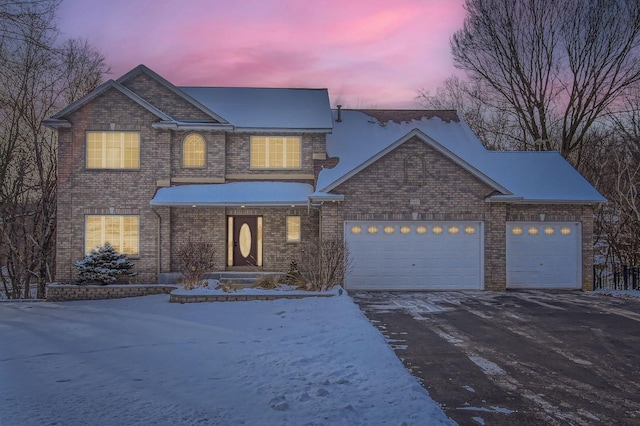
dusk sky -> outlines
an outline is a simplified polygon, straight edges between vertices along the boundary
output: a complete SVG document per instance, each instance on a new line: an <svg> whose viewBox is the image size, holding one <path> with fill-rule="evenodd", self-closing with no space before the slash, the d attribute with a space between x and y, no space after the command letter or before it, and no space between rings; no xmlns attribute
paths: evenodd
<svg viewBox="0 0 640 426"><path fill-rule="evenodd" d="M145 64L177 86L328 87L332 106L339 104L352 108L374 107L383 108L416 108L416 92L422 88L434 90L454 72L449 47L449 37L461 27L464 17L463 0L175 0L62 0L59 25L64 37L84 37L105 56L112 72L108 78L117 78L139 64Z"/></svg>

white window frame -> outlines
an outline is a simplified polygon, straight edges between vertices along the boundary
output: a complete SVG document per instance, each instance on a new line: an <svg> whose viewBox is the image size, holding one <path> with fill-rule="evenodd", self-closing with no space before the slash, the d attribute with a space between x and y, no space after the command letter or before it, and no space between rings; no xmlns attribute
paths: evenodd
<svg viewBox="0 0 640 426"><path fill-rule="evenodd" d="M300 243L301 241L302 226L301 221L301 216L295 216L286 216L286 241L293 243ZM292 238L291 233L293 232L297 232L297 235Z"/></svg>
<svg viewBox="0 0 640 426"><path fill-rule="evenodd" d="M300 170L302 163L302 138L299 136L251 136L250 141L250 169L259 170ZM282 166L279 166L271 164L271 152L274 148L274 146L280 139L282 142ZM264 157L261 159L263 164L256 164L254 161L254 155L256 152L257 144L264 141ZM296 142L297 154L291 152L288 148L288 142ZM296 155L295 160L290 156Z"/></svg>
<svg viewBox="0 0 640 426"><path fill-rule="evenodd" d="M129 256L139 256L140 248L140 219L139 215L85 215L84 232L84 236L85 254L89 254L96 247L101 246L108 242L120 253L126 254ZM137 223L136 222L135 250L128 252L122 250L125 245L124 224L124 218L135 218ZM119 227L117 241L107 240L106 233L106 224L107 218L112 219L119 219ZM100 227L99 231L101 235L98 239L94 237L89 240L88 230L88 223L90 218L100 218ZM97 244L89 243L89 241L98 241Z"/></svg>
<svg viewBox="0 0 640 426"><path fill-rule="evenodd" d="M140 133L132 131L87 131L85 137L85 164L87 169L97 169L132 170L140 170ZM101 151L100 166L90 164L89 153L90 155L89 144L89 138L94 135L99 136L100 141L96 141L102 146L98 147ZM137 140L133 141L136 145L137 157L134 166L126 166L127 159L124 157L128 147L126 137L128 135L135 135ZM119 166L107 166L107 160L108 142L114 142L118 145L119 153ZM114 140L108 141L109 134L114 136Z"/></svg>
<svg viewBox="0 0 640 426"><path fill-rule="evenodd" d="M190 133L183 139L182 150L182 164L183 168L206 168L206 151L207 151L205 138L201 135L197 133ZM195 153L194 151L187 155L187 143L193 138L198 138L202 143L202 164L187 164L187 159L194 160L196 159Z"/></svg>

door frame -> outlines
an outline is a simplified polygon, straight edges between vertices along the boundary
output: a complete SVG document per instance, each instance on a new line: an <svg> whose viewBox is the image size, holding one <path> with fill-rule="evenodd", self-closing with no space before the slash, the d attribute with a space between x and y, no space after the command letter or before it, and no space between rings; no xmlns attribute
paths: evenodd
<svg viewBox="0 0 640 426"><path fill-rule="evenodd" d="M255 241L256 245L256 267L263 267L263 216L251 215L229 215L227 218L227 266L230 267L239 266L234 264L234 223L236 218L256 218L256 229L251 231L256 235Z"/></svg>

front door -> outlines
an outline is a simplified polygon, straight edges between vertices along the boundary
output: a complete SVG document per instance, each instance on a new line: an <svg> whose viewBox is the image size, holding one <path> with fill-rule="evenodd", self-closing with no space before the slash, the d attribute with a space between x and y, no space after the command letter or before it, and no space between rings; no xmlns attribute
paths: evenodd
<svg viewBox="0 0 640 426"><path fill-rule="evenodd" d="M262 217L254 216L234 216L229 218L229 225L230 237L229 242L230 246L229 255L229 266L262 266L262 260L261 245L262 241L261 234L261 227Z"/></svg>

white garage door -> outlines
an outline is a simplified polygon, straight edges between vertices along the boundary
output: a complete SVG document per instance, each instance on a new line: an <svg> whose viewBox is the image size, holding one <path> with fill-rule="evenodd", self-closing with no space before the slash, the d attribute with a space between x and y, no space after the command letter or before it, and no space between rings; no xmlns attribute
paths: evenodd
<svg viewBox="0 0 640 426"><path fill-rule="evenodd" d="M466 289L483 289L483 228L481 222L363 221L345 221L345 239L351 254L352 264L351 270L345 279L346 289L387 290Z"/></svg>
<svg viewBox="0 0 640 426"><path fill-rule="evenodd" d="M507 222L507 288L581 288L581 228L579 222Z"/></svg>

